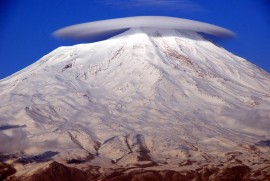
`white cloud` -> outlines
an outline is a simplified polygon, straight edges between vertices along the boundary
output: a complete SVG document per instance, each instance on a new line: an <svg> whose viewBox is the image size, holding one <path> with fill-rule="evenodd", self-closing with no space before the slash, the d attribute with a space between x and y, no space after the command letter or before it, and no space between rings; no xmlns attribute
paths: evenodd
<svg viewBox="0 0 270 181"><path fill-rule="evenodd" d="M95 37L108 34L114 32L125 29L143 27L147 28L166 29L174 29L190 31L200 32L217 36L229 36L229 37L235 34L229 30L213 25L201 22L186 19L169 17L159 16L139 16L137 17L133 17L114 19L99 21L80 24L67 27L61 29L55 32L54 36L61 38L88 40Z"/></svg>
<svg viewBox="0 0 270 181"><path fill-rule="evenodd" d="M134 8L139 7L144 8L142 7L149 8L162 8L180 10L191 11L195 11L202 10L202 7L195 3L189 0L101 0L100 2L104 4L109 5L115 6L119 8Z"/></svg>

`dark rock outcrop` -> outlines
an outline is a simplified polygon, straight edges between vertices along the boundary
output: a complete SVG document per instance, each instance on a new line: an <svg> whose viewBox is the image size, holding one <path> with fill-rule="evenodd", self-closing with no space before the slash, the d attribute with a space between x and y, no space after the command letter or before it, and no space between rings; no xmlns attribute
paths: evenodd
<svg viewBox="0 0 270 181"><path fill-rule="evenodd" d="M32 176L28 177L17 178L13 180L20 181L86 181L94 179L92 178L94 177L90 174L86 172L76 168L68 167L60 163L53 161L48 167L44 169L40 169L35 172Z"/></svg>
<svg viewBox="0 0 270 181"><path fill-rule="evenodd" d="M16 173L16 169L9 165L5 163L0 163L0 181L2 181L6 179L7 177Z"/></svg>
<svg viewBox="0 0 270 181"><path fill-rule="evenodd" d="M180 171L162 169L158 166L152 166L147 168L137 167L110 169L101 171L100 167L96 166L88 166L83 171L77 168L71 167L66 166L60 163L54 161L52 162L44 168L38 170L32 175L28 177L14 178L10 177L10 178L6 180L25 181L91 181L95 181L99 180L106 181L170 181L210 181L208 180L217 181L247 181L270 180L270 175L269 171L270 167L264 168L263 170L254 172L252 169L245 165L241 164L231 164L224 166L203 166L198 168L194 170L178 170Z"/></svg>

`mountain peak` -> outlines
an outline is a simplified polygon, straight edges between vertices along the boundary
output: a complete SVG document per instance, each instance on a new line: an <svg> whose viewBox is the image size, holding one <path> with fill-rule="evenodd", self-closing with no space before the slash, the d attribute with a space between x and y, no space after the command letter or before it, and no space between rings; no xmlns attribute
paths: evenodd
<svg viewBox="0 0 270 181"><path fill-rule="evenodd" d="M161 37L165 38L167 37L171 37L178 38L176 37L183 38L187 38L197 40L204 40L204 38L200 35L194 31L195 32L182 30L172 29L153 28L146 28L143 27L139 28L132 28L122 33L111 38L109 39L116 39L121 37L130 36L138 36L135 38L137 41L140 41L141 40L143 44L143 40L141 39L142 38L146 38L148 38L142 35L148 35L146 36L156 38ZM140 35L142 36L138 39L136 39Z"/></svg>
<svg viewBox="0 0 270 181"><path fill-rule="evenodd" d="M224 160L235 161L241 159L241 163L255 172L257 168L253 163L261 160L268 160L262 164L269 165L269 160L266 155L270 152L269 146L265 146L270 138L269 112L270 108L270 75L247 61L230 53L224 49L216 46L195 32L150 28L133 28L121 34L107 40L89 44L82 44L69 47L61 47L42 58L32 65L18 73L0 82L0 98L3 105L0 109L1 129L5 129L2 135L0 152L8 154L14 153L23 160L38 158L43 162L52 159L68 164L75 162L81 164L88 163L102 167L116 168L134 166L167 166L171 168L183 169L187 166L198 168L210 162L217 166L222 163L225 170ZM19 145L8 149L9 144ZM18 150L23 151L23 156L19 155Z"/></svg>

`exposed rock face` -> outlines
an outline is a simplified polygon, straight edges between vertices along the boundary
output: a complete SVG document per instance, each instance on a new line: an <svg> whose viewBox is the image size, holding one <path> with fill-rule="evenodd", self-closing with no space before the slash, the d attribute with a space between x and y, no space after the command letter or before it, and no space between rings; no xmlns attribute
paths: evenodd
<svg viewBox="0 0 270 181"><path fill-rule="evenodd" d="M56 162L54 162L49 165L49 168L47 168L43 170L38 170L37 173L36 173L28 179L23 178L25 179L22 180L42 181L48 181L52 180L57 181L67 180L74 181L81 181L87 178L87 174L84 172L80 170L75 168L67 167L63 165Z"/></svg>
<svg viewBox="0 0 270 181"><path fill-rule="evenodd" d="M15 169L11 166L7 164L3 163L0 163L0 181L2 181L9 177L10 176L16 173L16 169Z"/></svg>
<svg viewBox="0 0 270 181"><path fill-rule="evenodd" d="M265 171L263 175L260 171L254 173L248 166L240 164L229 165L225 167L223 166L203 166L193 170L191 169L188 170L179 168L175 170L169 170L158 166L152 167L143 168L137 167L123 168L103 170L99 167L94 167L89 165L82 170L72 167L61 164L57 162L53 162L44 168L39 169L30 176L15 177L11 177L6 180L23 181L96 181L100 180L107 181L174 181L241 181L259 181L257 180L265 181L270 179L270 174L265 174ZM270 171L270 165L266 168Z"/></svg>

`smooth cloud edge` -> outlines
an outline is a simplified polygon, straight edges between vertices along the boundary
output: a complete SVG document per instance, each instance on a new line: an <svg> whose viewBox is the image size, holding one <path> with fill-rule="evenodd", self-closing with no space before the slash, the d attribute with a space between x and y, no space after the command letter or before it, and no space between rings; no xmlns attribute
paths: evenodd
<svg viewBox="0 0 270 181"><path fill-rule="evenodd" d="M236 34L230 30L222 27L198 21L180 18L164 16L138 16L134 17L129 17L104 20L97 21L79 24L74 25L65 27L53 32L53 36L57 38L64 39L79 39L81 40L93 38L97 35L101 35L110 32L115 32L120 31L124 29L137 28L146 28L169 29L174 29L181 30L190 31L207 34L223 38L231 38L236 37Z"/></svg>

